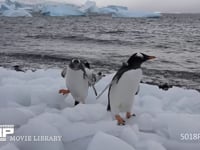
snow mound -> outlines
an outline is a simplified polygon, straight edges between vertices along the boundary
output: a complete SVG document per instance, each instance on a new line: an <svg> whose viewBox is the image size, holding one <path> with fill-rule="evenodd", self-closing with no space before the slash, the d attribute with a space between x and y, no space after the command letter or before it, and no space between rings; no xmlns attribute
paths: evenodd
<svg viewBox="0 0 200 150"><path fill-rule="evenodd" d="M49 124L44 121L35 119L31 119L26 125L24 125L20 128L19 128L15 134L17 136L37 136L35 137L42 136L61 136L58 130L50 124ZM26 149L33 150L64 150L64 146L62 142L61 141L53 142L52 141L38 142L32 141L34 142L27 142L27 143L23 141L22 142L20 141L21 142L16 142L17 146L21 149L19 150L28 150Z"/></svg>
<svg viewBox="0 0 200 150"><path fill-rule="evenodd" d="M20 150L13 144L9 144L11 143L7 144L6 145L1 147L0 150Z"/></svg>
<svg viewBox="0 0 200 150"><path fill-rule="evenodd" d="M87 149L88 150L95 150L93 149L97 150L108 149L112 150L110 149L117 150L135 150L135 149L120 139L116 137L106 134L102 132L100 132L96 134L89 145Z"/></svg>
<svg viewBox="0 0 200 150"><path fill-rule="evenodd" d="M12 142L0 143L0 149L41 150L53 149L62 150L66 149L73 150L107 149L111 148L122 149L149 150L167 150L165 149L175 150L179 149L186 150L190 149L195 150L199 150L199 139L188 139L188 133L194 135L200 132L200 93L196 91L174 87L165 92L156 86L145 84L140 84L140 93L136 96L132 111L136 116L126 120L126 126L118 126L111 113L106 111L107 101L107 90L97 101L91 88L85 104L80 104L74 107L73 104L73 98L69 95L63 96L58 93L59 89L65 88L65 81L60 75L61 70L58 69L38 70L34 72L28 71L24 73L6 69L0 67L0 124L11 124L15 125L15 136L62 136L62 141L56 142ZM95 87L99 94L110 82L114 74L110 74L100 80Z"/></svg>

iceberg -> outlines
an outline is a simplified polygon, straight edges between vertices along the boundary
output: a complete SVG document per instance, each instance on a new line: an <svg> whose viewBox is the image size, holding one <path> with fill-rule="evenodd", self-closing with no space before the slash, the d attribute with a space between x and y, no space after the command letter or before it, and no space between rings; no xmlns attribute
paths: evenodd
<svg viewBox="0 0 200 150"><path fill-rule="evenodd" d="M4 16L11 17L32 17L32 15L27 11L23 9L11 9L3 11L2 15Z"/></svg>
<svg viewBox="0 0 200 150"><path fill-rule="evenodd" d="M113 16L111 17L116 17L131 18L146 17L154 17L156 18L161 16L161 14L160 13L148 12L136 11L128 10L128 8L123 6L119 6L111 5L106 7L100 8L99 9L99 14L110 14Z"/></svg>
<svg viewBox="0 0 200 150"><path fill-rule="evenodd" d="M75 6L70 4L56 4L52 5L46 4L44 5L43 5L41 9L41 13L44 15L51 16L82 16L85 14L79 10L78 7Z"/></svg>
<svg viewBox="0 0 200 150"><path fill-rule="evenodd" d="M2 5L1 3L0 11L3 16L12 17L32 17L31 13L28 12L32 9L31 7L27 7L14 0L6 0Z"/></svg>
<svg viewBox="0 0 200 150"><path fill-rule="evenodd" d="M92 1L87 1L84 5L79 8L80 11L84 13L88 13L95 12L99 9L96 7L96 2Z"/></svg>
<svg viewBox="0 0 200 150"><path fill-rule="evenodd" d="M99 15L109 15L113 17L131 18L142 17L152 17L157 18L161 16L161 14L160 13L152 12L134 11L130 10L126 7L122 6L111 5L104 7L97 7L95 1L87 1L81 6L65 3L49 2L41 3L30 5L22 3L20 3L14 0L5 0L5 2L1 4L0 8L0 12L1 12L3 16L10 16L14 17L21 16L32 17L31 13L33 12L37 12L43 14L41 15L50 16L85 16L94 14Z"/></svg>

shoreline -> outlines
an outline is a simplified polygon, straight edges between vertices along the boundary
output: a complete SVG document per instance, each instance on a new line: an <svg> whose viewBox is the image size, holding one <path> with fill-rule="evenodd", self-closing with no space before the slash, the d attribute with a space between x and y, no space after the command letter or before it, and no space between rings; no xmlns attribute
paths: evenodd
<svg viewBox="0 0 200 150"><path fill-rule="evenodd" d="M170 82L166 80L166 82L157 80L153 78L149 78L149 76L146 76L148 75L144 73L149 71L148 70L144 70L143 68L143 78L141 82L142 83L150 85L154 85L158 87L158 88L163 90L166 91L170 89L170 88L177 87L188 90L195 90L200 93L200 89L197 88L197 89L187 86L178 84L176 84L171 81ZM59 69L62 70L62 68L60 67L55 67L39 68L21 68L21 70L16 70L12 67L4 67L0 66L0 68L2 68L15 71L18 72L22 72L27 73L25 72L30 71L34 72L38 70L45 70L54 69L52 70L57 69L55 70ZM111 74L115 72L114 70L108 71L107 69L107 72L103 72L107 75ZM153 73L157 72L156 71L155 69Z"/></svg>

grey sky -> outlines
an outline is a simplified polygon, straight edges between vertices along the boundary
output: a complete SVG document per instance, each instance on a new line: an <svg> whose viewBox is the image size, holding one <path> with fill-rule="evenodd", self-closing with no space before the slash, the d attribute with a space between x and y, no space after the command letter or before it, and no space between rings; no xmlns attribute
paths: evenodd
<svg viewBox="0 0 200 150"><path fill-rule="evenodd" d="M134 10L151 11L170 12L185 12L196 13L196 12L200 13L200 0L95 0L97 4L98 7L109 5L121 5L129 7L129 9ZM79 4L83 4L86 0L48 0L50 1L63 2ZM21 1L30 1L35 2L48 1L46 0L18 0ZM2 0L0 0L0 1L4 1Z"/></svg>

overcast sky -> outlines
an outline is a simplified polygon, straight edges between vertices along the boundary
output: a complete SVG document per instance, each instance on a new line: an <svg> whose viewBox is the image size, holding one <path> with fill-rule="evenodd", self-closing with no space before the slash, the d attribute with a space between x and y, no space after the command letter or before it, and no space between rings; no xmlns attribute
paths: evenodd
<svg viewBox="0 0 200 150"><path fill-rule="evenodd" d="M95 0L97 4L98 7L109 5L121 5L129 7L129 9L134 10L152 11L167 12L185 12L196 13L196 12L200 13L200 0ZM86 0L48 0L50 1L65 2L69 3L82 4L86 2ZM36 2L48 1L46 0L18 0L21 1L28 1ZM4 1L2 0L0 0L0 1Z"/></svg>

